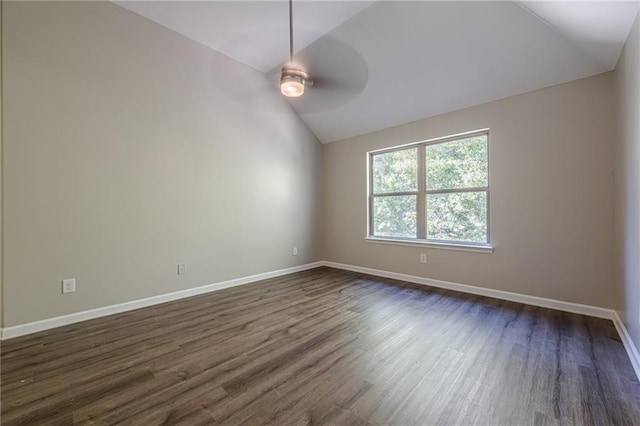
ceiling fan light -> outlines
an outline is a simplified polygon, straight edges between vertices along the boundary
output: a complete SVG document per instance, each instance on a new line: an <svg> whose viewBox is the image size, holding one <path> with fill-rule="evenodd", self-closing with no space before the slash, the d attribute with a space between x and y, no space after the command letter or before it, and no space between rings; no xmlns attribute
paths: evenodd
<svg viewBox="0 0 640 426"><path fill-rule="evenodd" d="M295 75L289 75L283 74L281 78L281 92L284 96L289 97L299 97L304 94L305 82L303 78L299 76Z"/></svg>

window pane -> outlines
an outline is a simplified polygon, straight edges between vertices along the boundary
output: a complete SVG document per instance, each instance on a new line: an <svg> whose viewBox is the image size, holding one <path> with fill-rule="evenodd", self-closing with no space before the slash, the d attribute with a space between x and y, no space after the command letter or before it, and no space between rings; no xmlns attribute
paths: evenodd
<svg viewBox="0 0 640 426"><path fill-rule="evenodd" d="M426 186L427 190L486 187L488 184L487 134L463 139L426 146Z"/></svg>
<svg viewBox="0 0 640 426"><path fill-rule="evenodd" d="M391 153L378 154L373 156L373 193L383 193L402 192L417 191L417 147L412 149L390 152Z"/></svg>
<svg viewBox="0 0 640 426"><path fill-rule="evenodd" d="M375 197L373 201L373 234L377 236L412 238L416 238L417 232L416 195L407 195L405 196L397 196Z"/></svg>
<svg viewBox="0 0 640 426"><path fill-rule="evenodd" d="M473 192L438 194L427 194L427 239L449 241L457 241L487 243L487 193L483 192Z"/></svg>

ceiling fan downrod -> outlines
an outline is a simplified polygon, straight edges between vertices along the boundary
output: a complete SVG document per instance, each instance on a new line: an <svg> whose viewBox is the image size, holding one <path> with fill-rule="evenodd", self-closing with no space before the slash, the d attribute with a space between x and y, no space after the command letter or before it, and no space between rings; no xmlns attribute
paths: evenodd
<svg viewBox="0 0 640 426"><path fill-rule="evenodd" d="M284 66L281 71L280 86L282 94L287 97L299 97L303 95L305 87L312 87L314 82L312 77L305 71L300 69L293 65L293 10L293 0L289 0L289 64Z"/></svg>

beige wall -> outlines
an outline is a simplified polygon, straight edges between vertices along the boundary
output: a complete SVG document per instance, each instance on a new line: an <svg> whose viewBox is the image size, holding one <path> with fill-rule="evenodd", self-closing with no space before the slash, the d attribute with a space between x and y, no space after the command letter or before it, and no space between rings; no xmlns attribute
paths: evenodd
<svg viewBox="0 0 640 426"><path fill-rule="evenodd" d="M501 290L611 308L614 303L612 279L612 181L615 120L612 72L594 77L521 95L331 144L324 146L325 188L324 219L324 252L326 260ZM376 244L362 241L366 231L366 153L370 150L489 127L490 135L491 239L496 251L490 254ZM427 252L428 264L419 264L419 255Z"/></svg>
<svg viewBox="0 0 640 426"><path fill-rule="evenodd" d="M4 272L0 318L5 327L315 261L320 259L604 307L616 306L612 266L613 144L616 135L614 77L610 73L486 104L321 147L263 75L113 4L101 2L9 2L4 4L3 99L4 113L3 134ZM366 243L366 151L486 127L490 127L491 230L495 253L488 254ZM640 253L638 142L638 26L637 22L616 75L625 125L617 163L623 178L618 185L618 236L620 289L618 306L636 320L640 301L638 257ZM77 278L77 293L61 295L60 279ZM176 263L186 263L188 275L176 276ZM640 332L636 324L627 324L639 344ZM245 85L239 92L232 88L235 76ZM428 253L427 265L418 263L418 253ZM291 257L291 246L299 246L299 257Z"/></svg>
<svg viewBox="0 0 640 426"><path fill-rule="evenodd" d="M619 292L617 308L636 346L640 348L640 314L639 310L640 300L640 15L638 15L632 29L615 72L618 97L619 137L615 158L616 164L615 184L616 190L615 215L615 269Z"/></svg>
<svg viewBox="0 0 640 426"><path fill-rule="evenodd" d="M4 196L5 204L4 301L5 327L321 260L321 146L263 75L109 2L4 2ZM77 293L61 295L61 279L77 278ZM185 262L188 274L177 277L176 264ZM242 92L230 92L234 79L242 82ZM292 246L299 247L299 256L292 257Z"/></svg>

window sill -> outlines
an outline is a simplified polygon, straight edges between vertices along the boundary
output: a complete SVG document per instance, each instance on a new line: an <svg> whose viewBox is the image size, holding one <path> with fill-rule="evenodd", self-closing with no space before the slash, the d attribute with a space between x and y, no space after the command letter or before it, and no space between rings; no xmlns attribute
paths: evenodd
<svg viewBox="0 0 640 426"><path fill-rule="evenodd" d="M396 245L406 246L421 247L440 249L461 251L485 253L493 253L495 248L491 245L479 245L463 244L441 243L413 240L404 240L376 237L365 237L364 240L368 243L372 243Z"/></svg>

